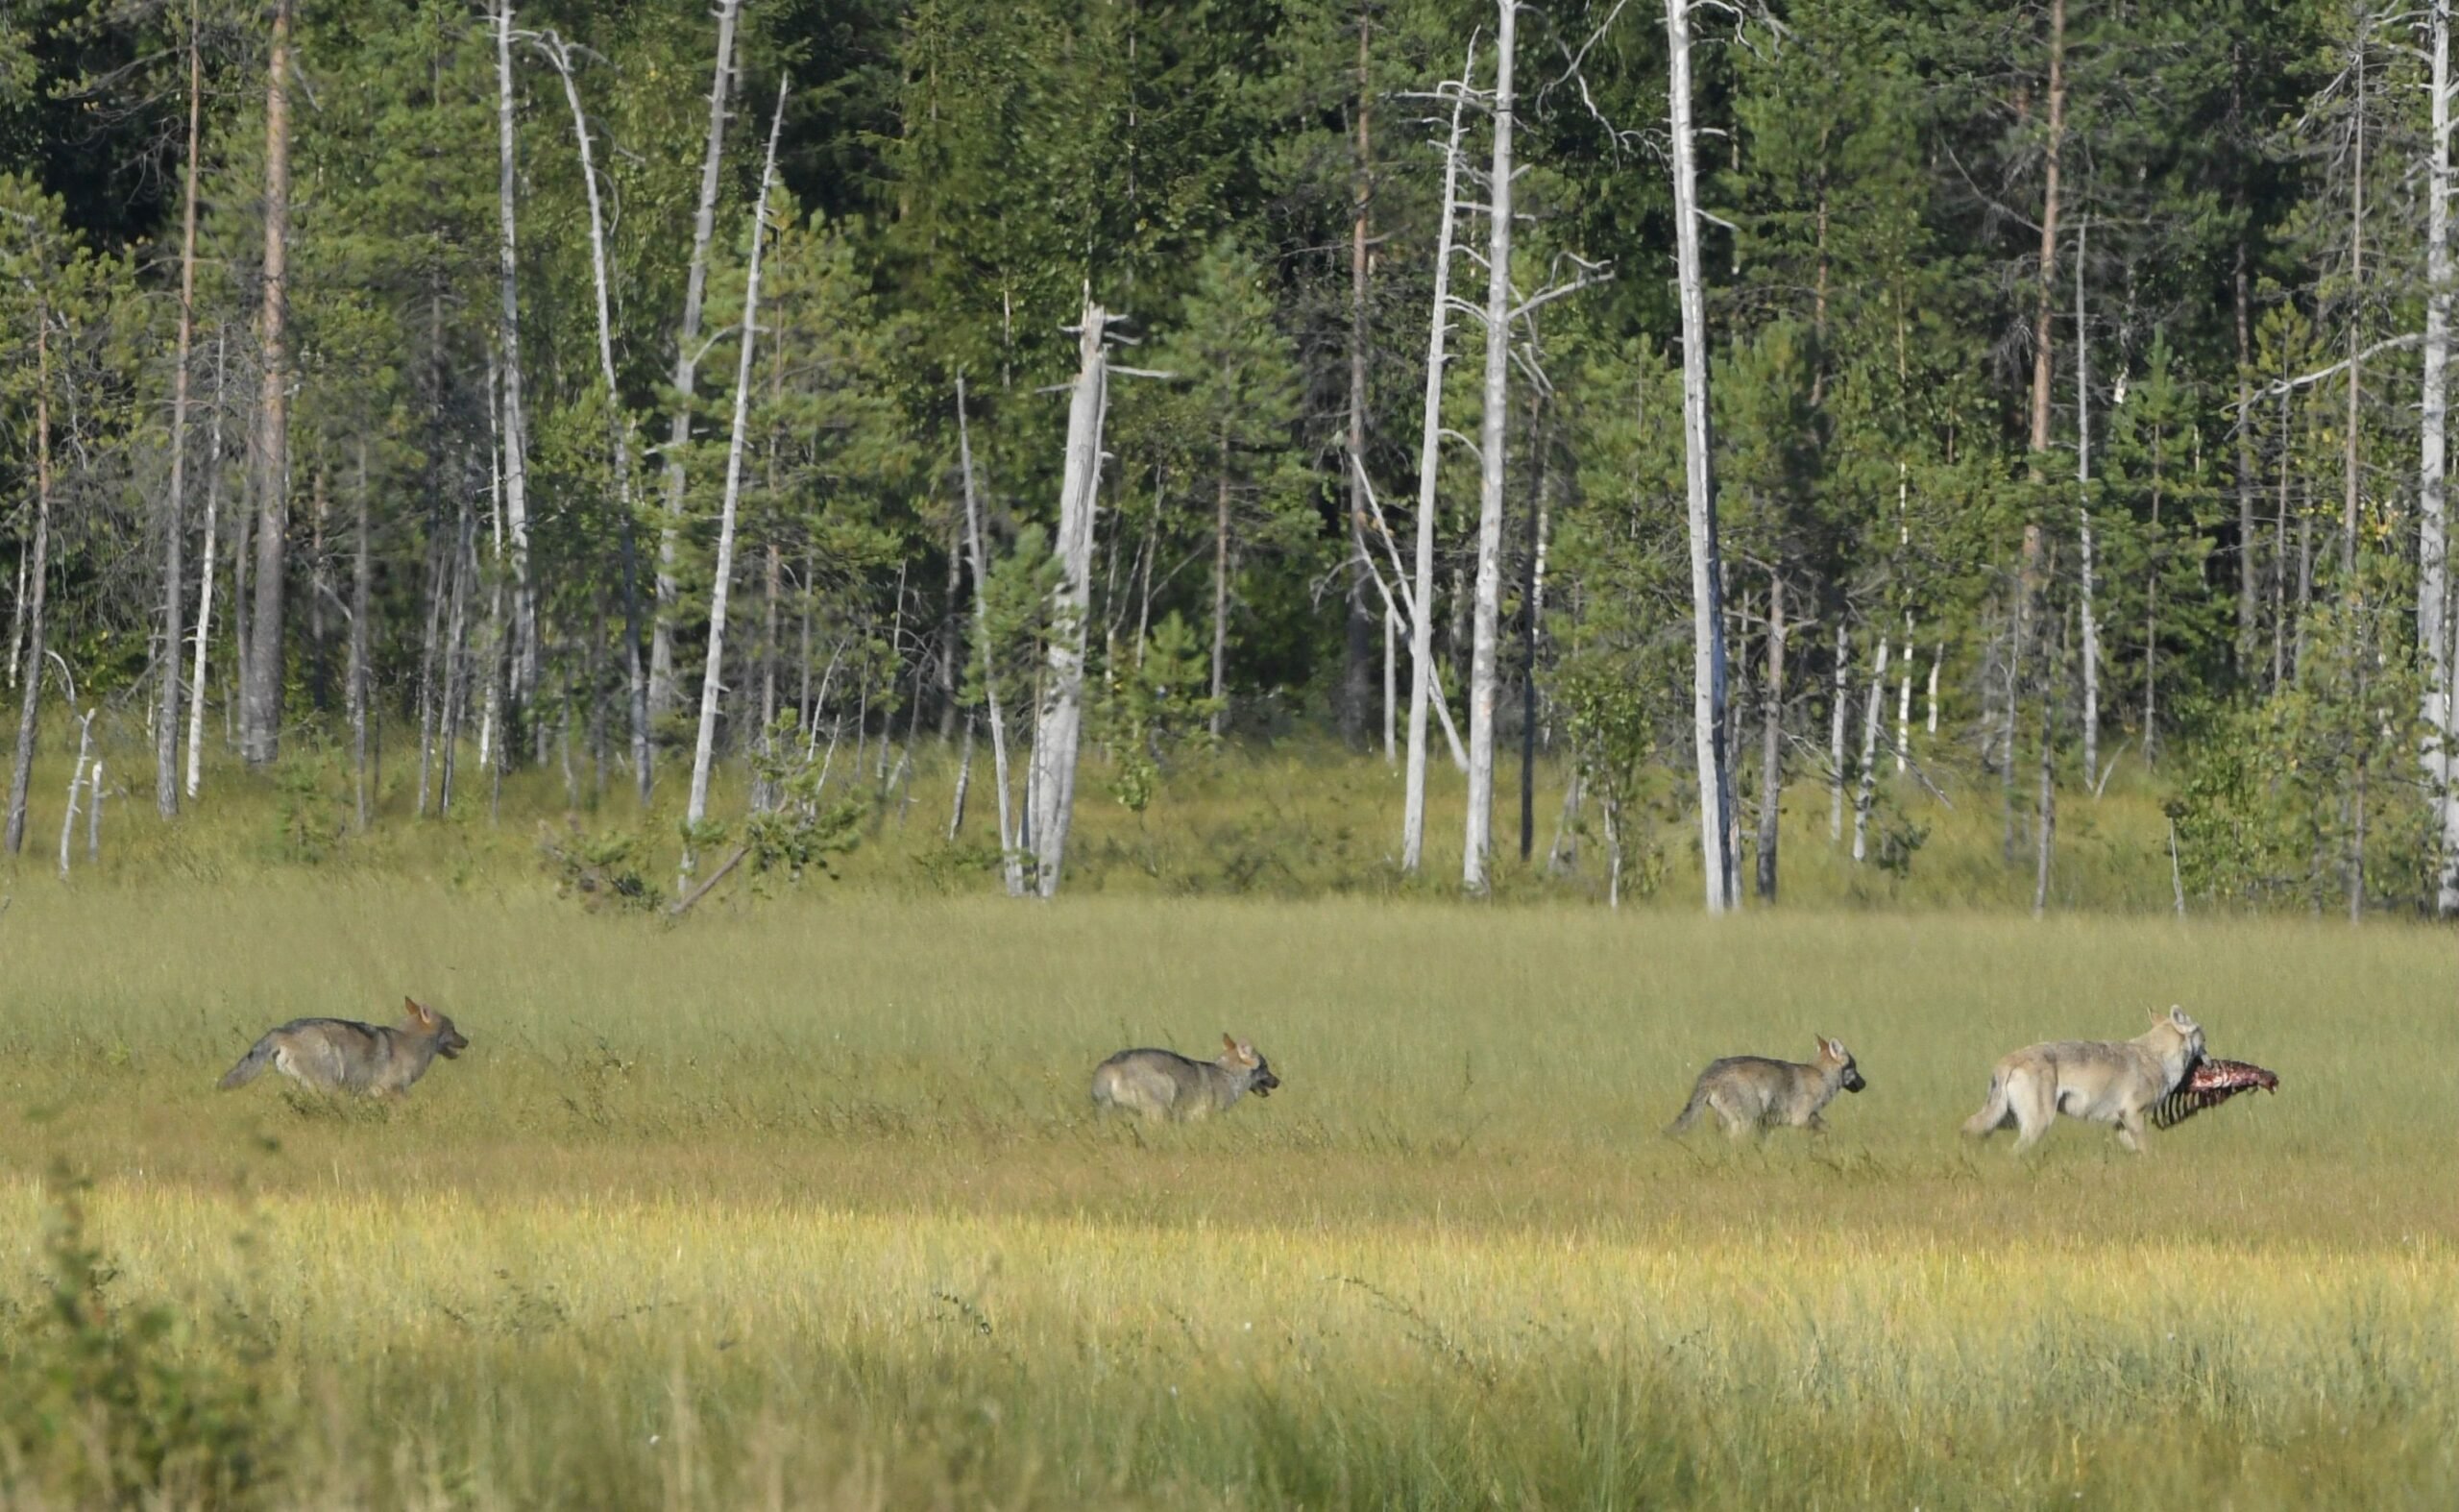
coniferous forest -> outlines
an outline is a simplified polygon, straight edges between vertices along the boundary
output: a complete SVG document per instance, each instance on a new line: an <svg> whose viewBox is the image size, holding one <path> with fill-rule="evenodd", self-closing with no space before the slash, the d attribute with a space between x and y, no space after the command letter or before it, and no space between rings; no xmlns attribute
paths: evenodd
<svg viewBox="0 0 2459 1512"><path fill-rule="evenodd" d="M1406 769L1400 865L1422 865L1427 773L1466 772L1465 884L1528 834L1541 759L1616 848L1644 812L1699 859L1712 910L1782 886L1776 793L1876 865L1919 842L1901 807L1943 784L2003 829L2004 865L2046 877L2059 802L2147 780L2165 806L2180 899L2353 912L2459 909L2447 503L2451 114L2447 9L2298 0L1477 4L1465 0L972 0L481 5L399 0L20 0L0 16L0 561L14 748L6 843L24 846L32 771L109 734L116 772L166 815L313 745L355 772L355 824L448 812L527 768L584 803L684 793L686 866L823 853L849 821L822 791L839 746L961 760L1013 891L1059 887L1081 749L1129 792L1205 744L1323 740ZM412 797L370 817L370 744Z"/></svg>

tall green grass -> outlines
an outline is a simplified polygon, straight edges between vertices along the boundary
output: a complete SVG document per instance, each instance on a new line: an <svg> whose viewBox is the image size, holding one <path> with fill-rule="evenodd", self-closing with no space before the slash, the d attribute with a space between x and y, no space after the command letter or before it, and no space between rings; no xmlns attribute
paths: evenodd
<svg viewBox="0 0 2459 1512"><path fill-rule="evenodd" d="M146 889L166 878L234 886L295 873L432 884L475 892L545 890L556 875L541 846L618 837L634 841L642 880L670 897L680 860L685 769L670 762L645 808L612 768L601 792L582 755L568 789L558 762L493 780L465 749L452 810L419 812L415 754L395 750L374 774L368 828L356 827L353 781L342 749L302 739L269 774L211 764L203 795L170 825L157 819L151 803L150 748L114 750L100 861L89 865L82 817L72 846L72 881ZM1180 897L1457 896L1466 786L1444 761L1433 764L1424 870L1411 878L1399 870L1403 783L1398 768L1324 742L1179 750L1141 811L1121 802L1104 751L1088 750L1065 868L1070 892ZM2006 791L1942 750L1926 752L1922 777L1882 775L1865 864L1851 861L1849 801L1839 841L1829 839L1830 792L1814 775L1798 776L1783 796L1783 898L1793 905L1963 912L2029 909L2034 897L2034 856L2028 829L2007 852ZM824 798L860 805L859 843L817 887L903 897L987 895L998 891L994 794L986 751L977 751L963 824L949 838L959 754L924 737L910 768L846 747L833 760ZM2061 912L2168 912L2173 902L2162 779L2123 755L2102 796L2061 795L2048 905ZM1593 801L1565 822L1566 763L1540 756L1529 860L1519 858L1515 763L1504 762L1492 879L1499 901L1605 902L1609 866L1601 819ZM1672 785L1624 816L1623 906L1692 909L1700 897L1695 823ZM37 768L26 855L0 859L0 886L27 886L55 872L66 757L54 749ZM740 827L747 799L740 769L719 768L710 815ZM748 879L721 896L748 896Z"/></svg>
<svg viewBox="0 0 2459 1512"><path fill-rule="evenodd" d="M2459 1489L2459 1190L2448 1174L2459 1057L2447 938L2416 928L1806 912L1712 922L1668 913L1094 897L1057 907L822 892L694 915L685 927L583 913L531 886L441 888L347 872L100 890L18 883L0 934L12 973L0 1023L0 1495L20 1505L85 1505L105 1427L14 1410L63 1358L134 1359L210 1402L246 1401L247 1467L222 1500L244 1506L1633 1506L2447 1505ZM2068 1124L2029 1162L1955 1134L2004 1050L2045 1036L2124 1035L2173 1000L2203 1018L2214 1049L2277 1069L2283 1089L2204 1113L2128 1158L2102 1130ZM329 1105L266 1083L222 1095L211 1082L269 1024L305 1012L382 1017L409 991L453 1013L475 1043L395 1109ZM1661 1138L1697 1066L1719 1053L1807 1055L1813 1032L1843 1037L1872 1085L1831 1109L1826 1139ZM1092 1062L1132 1042L1203 1051L1227 1028L1255 1040L1286 1085L1207 1125L1158 1129L1096 1120L1084 1092ZM57 1322L56 1158L93 1175L82 1240L115 1272L81 1333ZM89 1345L156 1304L180 1321L117 1354Z"/></svg>

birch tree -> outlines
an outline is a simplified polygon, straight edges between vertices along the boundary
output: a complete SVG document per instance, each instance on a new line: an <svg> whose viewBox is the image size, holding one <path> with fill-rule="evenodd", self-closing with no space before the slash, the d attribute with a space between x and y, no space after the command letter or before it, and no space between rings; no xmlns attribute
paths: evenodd
<svg viewBox="0 0 2459 1512"><path fill-rule="evenodd" d="M255 602L250 618L242 694L242 755L254 767L269 766L279 755L285 678L283 635L288 481L288 407L292 378L288 352L288 250L290 197L290 97L292 0L276 0L267 70L260 356L262 375L256 447Z"/></svg>
<svg viewBox="0 0 2459 1512"><path fill-rule="evenodd" d="M177 816L179 805L178 751L184 531L184 495L190 370L194 329L198 212L198 159L202 134L203 91L197 0L190 0L188 22L188 121L183 194L183 227L178 322L174 360L169 485L163 511L164 542L159 694L156 717L156 798L158 815L167 819ZM206 574L210 575L209 547Z"/></svg>
<svg viewBox="0 0 2459 1512"><path fill-rule="evenodd" d="M670 380L675 396L664 467L665 506L660 527L647 695L648 716L653 721L672 707L675 695L673 637L677 603L676 570L686 486L685 453L691 438L693 406L701 350L701 329L710 242L713 235L741 0L718 0L709 122L694 226L694 240Z"/></svg>
<svg viewBox="0 0 2459 1512"><path fill-rule="evenodd" d="M1414 603L1410 617L1410 676L1401 867L1405 873L1416 875L1423 862L1427 768L1427 714L1437 671L1433 656L1433 617L1438 473L1442 436L1441 408L1445 374L1449 363L1449 277L1453 251L1465 110L1474 75L1475 47L1471 43L1459 80L1447 87L1452 98L1449 130L1444 148L1444 176L1433 280L1420 443L1419 482L1414 536Z"/></svg>
<svg viewBox="0 0 2459 1512"><path fill-rule="evenodd" d="M1038 704L1029 786L1036 891L1046 899L1058 893L1072 816L1082 723L1090 573L1108 372L1104 340L1110 314L1087 297L1079 329L1079 373L1072 389L1054 555L1061 574L1054 597L1054 619Z"/></svg>
<svg viewBox="0 0 2459 1512"><path fill-rule="evenodd" d="M39 291L33 302L32 318L37 367L34 399L36 446L35 504L27 587L22 597L27 615L24 671L5 832L0 841L12 856L22 852L32 770L39 730L39 693L44 674L47 586L52 497L50 310L48 301Z"/></svg>
<svg viewBox="0 0 2459 1512"><path fill-rule="evenodd" d="M539 676L535 601L530 577L525 415L518 296L516 217L517 163L512 65L514 11L511 0L499 0L496 14L497 102L499 213L499 342L502 365L501 443L504 550L509 559L512 618L508 691L501 740L507 756L512 743L512 725L532 699ZM491 673L491 697L497 681Z"/></svg>
<svg viewBox="0 0 2459 1512"><path fill-rule="evenodd" d="M217 331L215 346L215 390L208 427L206 509L200 556L199 590L191 680L184 787L186 797L192 800L199 794L206 711L206 693L215 580L217 575L216 549L219 500L222 477L222 421L227 332Z"/></svg>
<svg viewBox="0 0 2459 1512"><path fill-rule="evenodd" d="M964 376L961 371L956 379L961 468L968 550L973 580L974 628L992 745L1002 877L1009 897L1021 897L1025 891L1020 843L1012 817L1009 752L986 596L988 578L972 454Z"/></svg>
<svg viewBox="0 0 2459 1512"><path fill-rule="evenodd" d="M572 121L575 145L585 189L589 222L596 354L607 411L608 450L618 515L627 717L632 771L639 801L648 802L652 776L647 692L642 661L638 557L630 448L631 419L623 403L615 362L606 223L588 119L578 91L572 47L554 32L548 32L539 44L558 74Z"/></svg>
<svg viewBox="0 0 2459 1512"><path fill-rule="evenodd" d="M1513 85L1518 0L1498 0L1496 84L1491 106L1492 152L1488 179L1488 284L1484 314L1485 355L1480 443L1480 493L1473 596L1467 816L1464 836L1463 887L1473 893L1486 891L1492 835L1496 721L1498 687L1498 633L1507 422L1511 292L1514 97Z"/></svg>
<svg viewBox="0 0 2459 1512"><path fill-rule="evenodd" d="M2447 572L2447 381L2453 286L2449 233L2451 181L2451 83L2449 61L2449 0L2429 0L2429 131L2426 142L2426 265L2420 439L2420 540L2417 597L2417 630L2423 670L2422 723L2427 791L2439 832L2435 907L2442 917L2459 912L2459 807L2452 794L2451 746L2454 693Z"/></svg>
<svg viewBox="0 0 2459 1512"><path fill-rule="evenodd" d="M738 339L738 364L728 458L712 590L708 640L701 691L692 780L685 821L686 835L695 835L705 820L717 720L721 695L728 601L735 553L737 519L757 340L762 259L768 204L787 96L787 83L782 77L752 221L742 328ZM684 883L688 886L693 859L689 842L685 853Z"/></svg>
<svg viewBox="0 0 2459 1512"><path fill-rule="evenodd" d="M2099 638L2095 595L2095 546L2091 506L2091 457L2089 371L2085 295L2085 246L2089 221L2087 215L2077 226L2075 343L2079 504L2079 570L2082 705L2082 734L2085 791L2098 791L2099 668Z"/></svg>
<svg viewBox="0 0 2459 1512"><path fill-rule="evenodd" d="M1712 444L1705 299L1695 169L1691 66L1691 0L1666 0L1669 58L1669 107L1679 302L1682 326L1686 493L1693 625L1692 719L1706 907L1713 915L1739 905L1738 878L1731 841L1733 803L1727 744L1727 667Z"/></svg>

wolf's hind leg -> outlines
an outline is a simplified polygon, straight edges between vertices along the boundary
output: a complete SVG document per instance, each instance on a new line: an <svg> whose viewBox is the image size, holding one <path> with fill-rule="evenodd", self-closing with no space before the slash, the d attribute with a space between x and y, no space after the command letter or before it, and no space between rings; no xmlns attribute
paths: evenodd
<svg viewBox="0 0 2459 1512"><path fill-rule="evenodd" d="M2014 1150L2018 1155L2028 1152L2045 1136L2057 1116L2055 1087L2035 1076L2019 1073L2009 1077L2008 1083L2008 1105L2019 1131Z"/></svg>
<svg viewBox="0 0 2459 1512"><path fill-rule="evenodd" d="M2120 1113L2117 1124L2117 1139L2121 1146L2130 1153L2140 1155L2146 1153L2144 1114L2140 1110L2129 1110Z"/></svg>

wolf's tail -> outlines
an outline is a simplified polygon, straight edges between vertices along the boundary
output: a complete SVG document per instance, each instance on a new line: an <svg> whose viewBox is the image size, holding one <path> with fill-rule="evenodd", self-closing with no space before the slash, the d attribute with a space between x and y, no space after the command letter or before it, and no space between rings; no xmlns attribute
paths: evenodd
<svg viewBox="0 0 2459 1512"><path fill-rule="evenodd" d="M1695 1085L1689 1101L1679 1114L1664 1131L1668 1135L1677 1135L1687 1131L1696 1122L1707 1104L1708 1094L1707 1085L1704 1079Z"/></svg>
<svg viewBox="0 0 2459 1512"><path fill-rule="evenodd" d="M272 1061L277 1049L273 1035L267 1035L259 1039L242 1059L220 1079L218 1087L227 1090L245 1085L257 1078Z"/></svg>
<svg viewBox="0 0 2459 1512"><path fill-rule="evenodd" d="M2004 1126L2009 1115L2006 1074L2001 1071L1993 1072L1986 1100L1983 1108L1964 1123L1963 1132L1967 1136L1984 1137Z"/></svg>

